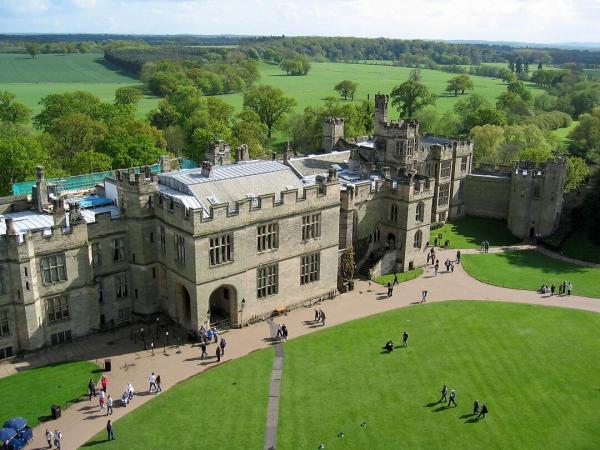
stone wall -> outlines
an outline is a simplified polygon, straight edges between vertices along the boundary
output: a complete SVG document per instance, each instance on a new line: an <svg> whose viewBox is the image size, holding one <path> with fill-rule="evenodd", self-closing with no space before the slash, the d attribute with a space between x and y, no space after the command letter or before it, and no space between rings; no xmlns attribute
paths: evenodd
<svg viewBox="0 0 600 450"><path fill-rule="evenodd" d="M508 215L510 197L511 181L510 177L472 174L467 177L465 185L465 200L464 205L466 214L479 217L483 217L499 219L507 219Z"/></svg>

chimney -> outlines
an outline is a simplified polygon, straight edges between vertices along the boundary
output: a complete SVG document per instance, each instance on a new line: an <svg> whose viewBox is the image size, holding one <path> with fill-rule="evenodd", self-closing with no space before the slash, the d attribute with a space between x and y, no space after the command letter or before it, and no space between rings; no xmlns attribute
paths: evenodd
<svg viewBox="0 0 600 450"><path fill-rule="evenodd" d="M277 154L276 152L272 152L272 160L275 161L277 160Z"/></svg>
<svg viewBox="0 0 600 450"><path fill-rule="evenodd" d="M383 171L384 179L390 179L391 177L390 171L390 167L383 167Z"/></svg>
<svg viewBox="0 0 600 450"><path fill-rule="evenodd" d="M237 147L237 161L247 161L250 159L248 146L245 144L241 144L241 145Z"/></svg>
<svg viewBox="0 0 600 450"><path fill-rule="evenodd" d="M338 179L337 170L334 168L329 168L327 181L329 182L334 181Z"/></svg>
<svg viewBox="0 0 600 450"><path fill-rule="evenodd" d="M144 165L143 171L146 179L147 178L151 178L151 171L150 167L146 165L145 167Z"/></svg>
<svg viewBox="0 0 600 450"><path fill-rule="evenodd" d="M201 169L202 167L201 174L201 175L206 177L210 177L211 170L212 168L212 164L208 161L203 161L202 164Z"/></svg>
<svg viewBox="0 0 600 450"><path fill-rule="evenodd" d="M15 235L16 233L13 220L14 219L6 217L8 218L5 218L6 232L7 235Z"/></svg>
<svg viewBox="0 0 600 450"><path fill-rule="evenodd" d="M161 173L168 172L172 171L171 170L170 164L170 160L169 156L161 156L160 159L160 169Z"/></svg>
<svg viewBox="0 0 600 450"><path fill-rule="evenodd" d="M47 187L45 181L44 174L44 170L43 166L36 166L36 183L32 190L32 196L34 203L34 207L38 212L42 212L46 208L48 204L48 200Z"/></svg>
<svg viewBox="0 0 600 450"><path fill-rule="evenodd" d="M53 220L55 227L60 225L65 229L66 223L65 216L64 199L53 199Z"/></svg>
<svg viewBox="0 0 600 450"><path fill-rule="evenodd" d="M80 208L80 204L76 202L74 202L69 204L69 223L71 226L77 223L82 221L82 217Z"/></svg>
<svg viewBox="0 0 600 450"><path fill-rule="evenodd" d="M283 152L283 163L286 164L287 164L291 156L291 148L289 142L290 141L286 141L284 145Z"/></svg>

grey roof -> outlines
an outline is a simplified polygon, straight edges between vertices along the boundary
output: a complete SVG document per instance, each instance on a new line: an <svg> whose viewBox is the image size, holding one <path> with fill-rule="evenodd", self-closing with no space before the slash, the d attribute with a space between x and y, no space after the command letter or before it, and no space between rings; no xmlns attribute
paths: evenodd
<svg viewBox="0 0 600 450"><path fill-rule="evenodd" d="M303 190L303 184L290 168L277 161L269 160L258 160L220 166L213 166L209 176L203 175L201 168L164 173L159 176L159 187L161 194L169 197L189 208L201 208L207 213L211 204L228 203L232 209L237 201L273 193L277 202L280 199L280 191L296 189L302 194Z"/></svg>
<svg viewBox="0 0 600 450"><path fill-rule="evenodd" d="M28 210L24 211L7 213L0 215L0 235L6 235L6 229L5 218L12 218L15 230L17 235L23 235L29 231L40 230L49 230L54 225L53 216L49 214L36 212L37 211Z"/></svg>
<svg viewBox="0 0 600 450"><path fill-rule="evenodd" d="M337 169L344 169L348 167L347 163L350 156L350 150L346 151L342 151L316 155L310 155L306 157L294 158L289 160L290 164L304 177L325 173L333 166Z"/></svg>

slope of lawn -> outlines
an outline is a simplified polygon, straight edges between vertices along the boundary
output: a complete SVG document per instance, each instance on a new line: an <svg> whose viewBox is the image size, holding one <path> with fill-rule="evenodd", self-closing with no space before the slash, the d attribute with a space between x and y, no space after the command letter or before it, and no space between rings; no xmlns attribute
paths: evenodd
<svg viewBox="0 0 600 450"><path fill-rule="evenodd" d="M120 71L117 67L106 62L101 54L39 55L33 60L29 55L15 54L0 54L0 91L8 91L14 93L19 101L24 103L37 114L41 109L39 103L40 99L46 95L55 94L78 90L87 91L97 96L103 101L110 102L114 101L114 93L119 87L136 85L146 93L138 106L138 115L142 116L157 105L158 99L147 92L138 79L127 73Z"/></svg>
<svg viewBox="0 0 600 450"><path fill-rule="evenodd" d="M277 449L285 450L317 449L322 441L327 449L384 450L403 448L499 449L516 448L595 448L600 439L597 374L600 370L600 342L597 338L600 315L566 309L504 303L455 301L403 308L330 328L286 342L282 380ZM270 348L217 367L181 383L115 422L116 441L106 442L106 432L99 433L86 446L126 449L202 448L219 449L263 449L269 381L274 350ZM444 384L456 390L458 407L449 408L438 402L440 387ZM380 349L389 338L399 343L403 329L410 333L409 347L386 353ZM487 418L477 421L470 413L475 399L488 404L490 412Z"/></svg>
<svg viewBox="0 0 600 450"><path fill-rule="evenodd" d="M322 441L328 449L432 449L436 448L473 449L595 448L600 440L598 389L597 377L600 359L594 357L600 350L597 328L600 324L600 315L566 310L525 305L473 302L449 302L406 308L336 327L286 343L281 396L278 449L317 449ZM410 333L409 346L388 354L380 349L389 338L398 343L404 328ZM456 390L458 407L449 408L437 402L442 384ZM474 399L488 403L490 415L478 422L470 415Z"/></svg>
<svg viewBox="0 0 600 450"><path fill-rule="evenodd" d="M564 281L572 282L573 287L573 294L589 297L600 298L600 269L574 265L548 257L532 250L490 254L475 254L463 255L462 262L464 269L473 277L485 283L511 288L537 291L542 284L557 286Z"/></svg>
<svg viewBox="0 0 600 450"><path fill-rule="evenodd" d="M263 446L270 377L272 368L273 350L269 348L252 354L244 358L223 364L183 382L136 409L114 424L115 441L106 442L106 432L99 433L83 447L121 449L194 449L198 448L213 449L259 449Z"/></svg>
<svg viewBox="0 0 600 450"><path fill-rule="evenodd" d="M420 277L423 273L423 268L419 268L414 270L405 272L400 272L396 274L399 283L411 280ZM379 283L377 284L385 285L389 282L393 283L394 279L394 273L382 275L373 279L374 282Z"/></svg>
<svg viewBox="0 0 600 450"><path fill-rule="evenodd" d="M592 241L589 236L591 232L583 231L574 234L564 242L561 248L561 254L573 258L597 264L600 264L600 245Z"/></svg>
<svg viewBox="0 0 600 450"><path fill-rule="evenodd" d="M21 416L28 420L28 424L32 427L38 424L41 418L49 417L51 404L59 404L63 409L67 401L75 400L87 392L87 387L90 377L97 381L100 377L100 369L94 364L87 362L67 362L28 370L0 379L0 425L12 417Z"/></svg>
<svg viewBox="0 0 600 450"><path fill-rule="evenodd" d="M438 245L443 245L446 240L449 240L449 248L463 249L480 248L482 241L487 240L491 246L506 246L516 244L521 241L508 230L506 221L491 219L467 216L460 219L445 223L442 227L431 231L430 240L430 244L433 245L435 237L441 234L443 239L438 240Z"/></svg>

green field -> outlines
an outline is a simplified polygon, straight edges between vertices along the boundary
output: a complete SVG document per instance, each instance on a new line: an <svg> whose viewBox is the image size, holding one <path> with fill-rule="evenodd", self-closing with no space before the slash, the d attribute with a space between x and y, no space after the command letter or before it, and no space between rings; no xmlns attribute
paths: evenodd
<svg viewBox="0 0 600 450"><path fill-rule="evenodd" d="M29 55L15 54L0 54L0 91L8 91L16 94L17 100L23 102L36 113L41 109L39 102L42 97L51 94L79 90L87 91L97 96L103 101L112 102L117 88L125 86L136 86L145 89L139 80L129 74L121 72L118 68L106 62L101 54L40 55L33 59ZM158 104L158 98L151 95L145 95L138 105L138 115L143 116Z"/></svg>
<svg viewBox="0 0 600 450"><path fill-rule="evenodd" d="M28 424L32 427L38 424L40 420L50 415L50 407L54 404L59 404L61 408L65 408L65 402L75 400L87 392L87 385L90 378L100 379L99 368L94 364L87 362L71 362L32 369L0 379L0 424L13 417L21 416L28 420Z"/></svg>
<svg viewBox="0 0 600 450"><path fill-rule="evenodd" d="M565 241L560 249L562 254L569 257L597 264L600 264L600 245L594 242L590 239L591 231L583 230L574 234Z"/></svg>
<svg viewBox="0 0 600 450"><path fill-rule="evenodd" d="M286 450L316 450L322 441L327 449L376 450L432 448L471 449L595 448L600 439L597 373L600 369L600 342L597 338L600 315L566 309L491 302L445 302L405 308L351 322L292 340L285 344L285 359L282 380L277 449ZM106 442L106 432L99 433L86 446L126 449L199 448L224 449L257 449L263 447L268 383L274 351L270 348L244 358L224 364L178 385L114 423L116 441ZM388 354L380 349L389 338L398 343L404 328L410 333L409 346ZM448 408L438 401L440 388L444 383L456 390L457 407ZM479 422L471 414L474 399L488 403L490 414Z"/></svg>
<svg viewBox="0 0 600 450"><path fill-rule="evenodd" d="M508 230L506 221L468 216L460 219L447 222L440 228L431 231L430 240L430 245L433 245L435 238L441 234L442 238L438 242L438 246L443 246L446 240L449 240L449 248L458 249L477 249L481 247L481 243L485 240L489 242L491 246L509 246L517 243L521 240L516 237Z"/></svg>
<svg viewBox="0 0 600 450"><path fill-rule="evenodd" d="M556 286L558 293L558 285L565 281L571 282L573 286L573 294L589 297L600 298L600 269L578 266L545 256L533 250L490 254L470 254L462 256L462 263L464 268L471 276L486 283L511 288L537 291L542 284Z"/></svg>
<svg viewBox="0 0 600 450"><path fill-rule="evenodd" d="M260 63L261 77L259 83L272 85L280 88L289 96L295 97L298 103L295 111L302 111L306 106L322 104L323 99L330 96L339 96L333 89L335 84L345 79L349 79L358 83L358 88L355 98L355 102L366 100L370 94L371 102L375 93L388 93L397 85L407 80L412 68L364 64L332 63L311 63L313 69L305 76L287 76L278 66ZM421 69L422 82L435 94L439 95L436 107L442 112L451 109L456 102L465 96L454 97L445 92L447 80L457 75L455 74L426 69ZM507 87L498 79L472 76L475 87L474 91L488 98L494 104L497 98ZM242 102L242 94L232 94L221 97L236 108L241 108ZM543 92L531 84L530 89L537 94ZM397 113L391 113L392 118L397 117Z"/></svg>

